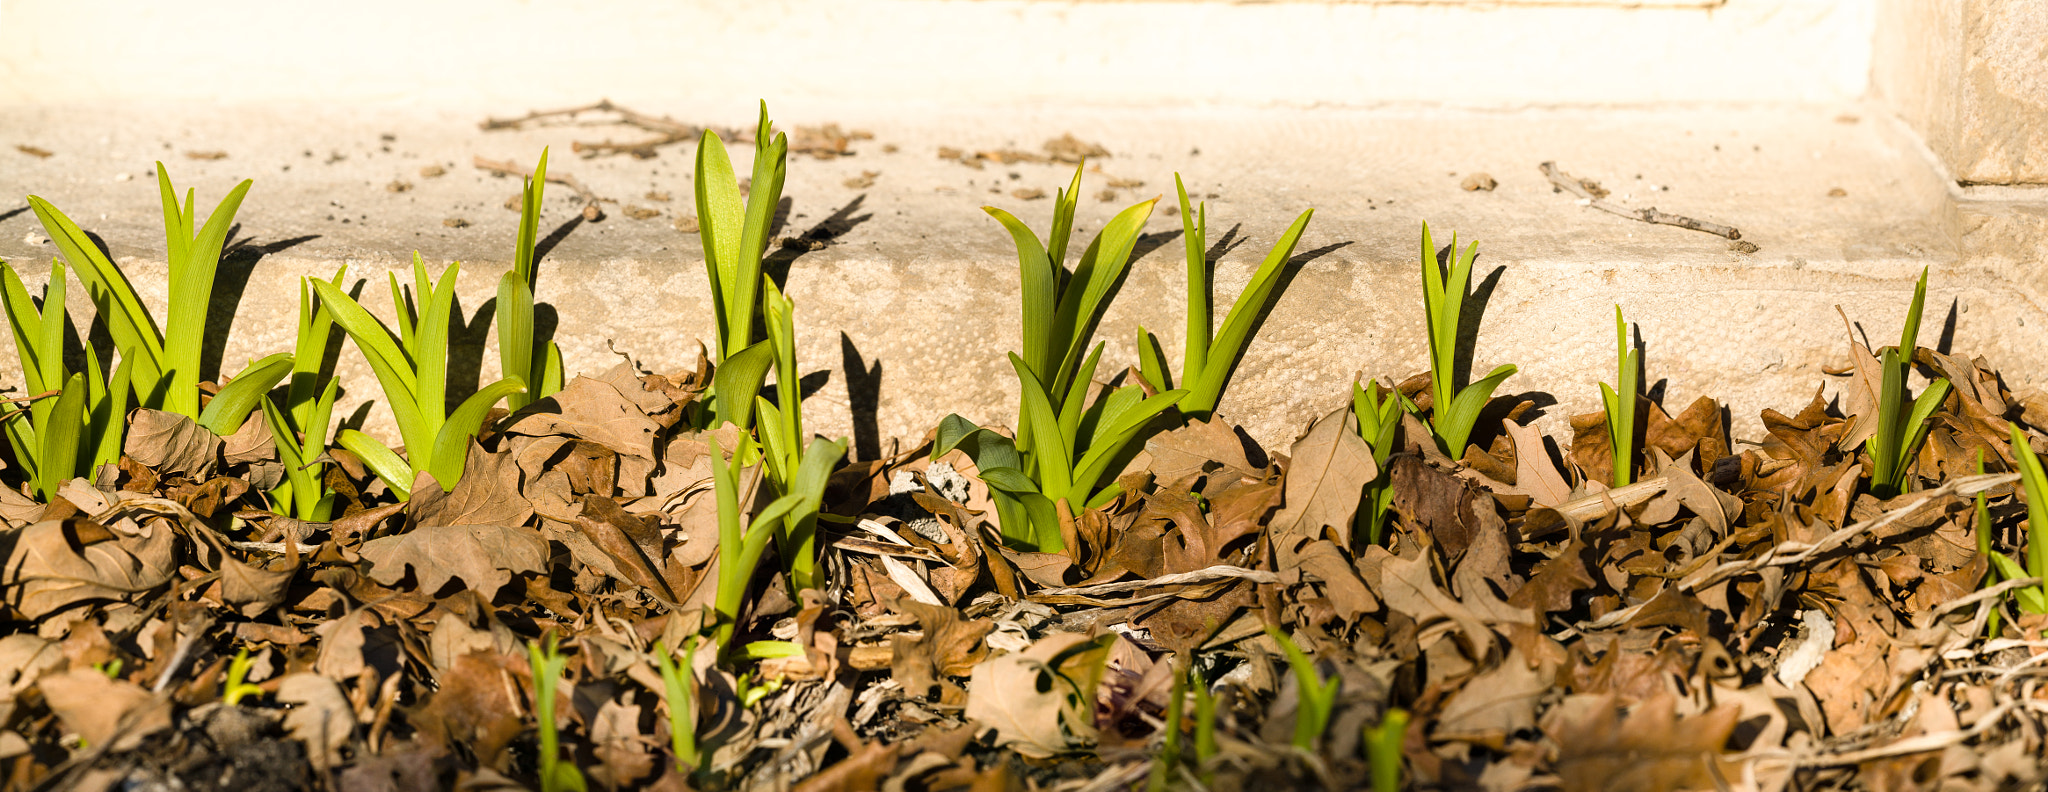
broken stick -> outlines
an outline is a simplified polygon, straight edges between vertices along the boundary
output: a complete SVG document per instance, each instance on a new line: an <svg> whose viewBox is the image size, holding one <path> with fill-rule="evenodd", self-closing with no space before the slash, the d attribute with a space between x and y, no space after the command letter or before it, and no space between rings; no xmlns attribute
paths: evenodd
<svg viewBox="0 0 2048 792"><path fill-rule="evenodd" d="M1639 210L1631 209L1607 202L1591 193L1580 181L1559 169L1554 162L1545 161L1539 167L1555 188L1572 193L1591 207L1617 215L1647 223L1668 225L1707 233L1733 240L1741 240L1741 232L1734 227L1663 212L1653 207Z"/></svg>

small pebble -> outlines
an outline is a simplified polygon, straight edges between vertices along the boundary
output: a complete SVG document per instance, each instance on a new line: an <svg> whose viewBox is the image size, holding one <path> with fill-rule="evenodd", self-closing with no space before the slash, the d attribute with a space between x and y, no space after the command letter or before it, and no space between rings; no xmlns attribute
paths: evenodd
<svg viewBox="0 0 2048 792"><path fill-rule="evenodd" d="M1461 184L1462 189L1466 191L1494 191L1498 185L1497 181L1487 173L1481 172L1472 174L1464 179Z"/></svg>
<svg viewBox="0 0 2048 792"><path fill-rule="evenodd" d="M437 164L423 166L419 171L419 175L424 178L437 178L446 174L447 170L442 166Z"/></svg>
<svg viewBox="0 0 2048 792"><path fill-rule="evenodd" d="M414 186L410 183L399 179L396 179L386 185L387 191L394 193L401 193L409 191Z"/></svg>
<svg viewBox="0 0 2048 792"><path fill-rule="evenodd" d="M451 228L464 228L471 225L470 221L462 218L447 218L442 221L444 226Z"/></svg>
<svg viewBox="0 0 2048 792"><path fill-rule="evenodd" d="M630 218L636 220L646 220L658 217L662 214L659 210L631 205L627 205L622 211Z"/></svg>
<svg viewBox="0 0 2048 792"><path fill-rule="evenodd" d="M1830 189L1827 194L1830 197L1846 197L1847 193L1845 189L1838 187Z"/></svg>
<svg viewBox="0 0 2048 792"><path fill-rule="evenodd" d="M1045 194L1044 190L1036 188L1021 188L1011 192L1011 196L1019 200L1036 200L1044 198Z"/></svg>
<svg viewBox="0 0 2048 792"><path fill-rule="evenodd" d="M699 220L693 215L691 216L678 216L672 223L672 227L679 232L690 234L694 234L699 233Z"/></svg>

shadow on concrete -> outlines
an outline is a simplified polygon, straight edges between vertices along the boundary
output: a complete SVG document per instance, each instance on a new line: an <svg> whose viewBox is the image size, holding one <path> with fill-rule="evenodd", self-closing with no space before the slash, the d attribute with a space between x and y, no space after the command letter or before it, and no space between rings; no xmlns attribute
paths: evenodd
<svg viewBox="0 0 2048 792"><path fill-rule="evenodd" d="M586 221L579 213L542 238L536 241L534 258L536 263L536 273L538 273L539 263L581 225Z"/></svg>
<svg viewBox="0 0 2048 792"><path fill-rule="evenodd" d="M201 351L199 381L219 381L222 375L223 356L249 280L257 263L267 256L321 237L317 234L303 235L258 245L253 237L236 240L241 224L230 226L227 237L230 241L225 247L216 268L214 282L207 305L205 325L206 329Z"/></svg>
<svg viewBox="0 0 2048 792"><path fill-rule="evenodd" d="M1484 313L1505 271L1505 266L1495 267L1476 287L1463 297L1459 326L1456 335L1457 340L1452 383L1460 391L1471 383L1472 366ZM1439 253L1440 260L1445 254Z"/></svg>
<svg viewBox="0 0 2048 792"><path fill-rule="evenodd" d="M843 367L853 428L854 461L877 460L881 456L878 417L879 398L883 374L883 363L878 360L871 364L867 363L847 333L841 330L840 341Z"/></svg>
<svg viewBox="0 0 2048 792"><path fill-rule="evenodd" d="M26 203L19 207L0 214L0 222L3 222L30 210L30 206Z"/></svg>
<svg viewBox="0 0 2048 792"><path fill-rule="evenodd" d="M473 314L465 314L458 294L451 308L444 409L451 411L480 388L481 366L486 342L492 329L497 302L495 297L485 300ZM534 337L539 339L544 337L539 326L541 313L537 305Z"/></svg>
<svg viewBox="0 0 2048 792"><path fill-rule="evenodd" d="M778 219L770 238L782 240L771 244L772 250L763 259L761 271L781 289L787 291L787 277L794 261L809 252L823 249L848 233L854 228L872 218L872 213L859 214L867 196L863 193L799 235L784 240L779 235L793 206L792 199L784 198L777 215Z"/></svg>
<svg viewBox="0 0 2048 792"><path fill-rule="evenodd" d="M1953 298L1943 322L1942 329L1935 346L1936 351L1945 355L1952 354L1952 346L1959 316L1959 298Z"/></svg>

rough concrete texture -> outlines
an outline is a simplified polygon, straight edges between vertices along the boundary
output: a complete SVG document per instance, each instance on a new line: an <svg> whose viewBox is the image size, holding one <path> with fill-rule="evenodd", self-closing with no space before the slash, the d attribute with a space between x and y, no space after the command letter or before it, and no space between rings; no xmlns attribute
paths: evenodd
<svg viewBox="0 0 2048 792"><path fill-rule="evenodd" d="M1522 367L1503 392L1542 394L1544 427L1561 431L1563 416L1597 409L1597 382L1614 376L1612 306L1619 302L1647 339L1649 375L1675 409L1704 393L1728 403L1738 437L1759 437L1759 409L1796 410L1846 357L1838 305L1880 345L1897 336L1915 275L1932 266L1926 341L1985 356L2019 388L2037 386L2048 372L2042 303L2043 204L2022 199L1959 207L1904 132L1855 106L1637 111L1015 110L998 114L816 103L772 107L784 127L833 123L874 132L839 159L791 158L785 235L831 236L823 249L787 251L803 366L832 372L807 409L813 430L915 440L950 411L981 421L1009 422L1017 390L1003 353L1017 344L1016 262L1006 236L978 207L999 204L1042 229L1072 166L1021 162L975 169L937 156L939 149L1039 151L1041 142L1069 133L1112 153L1091 163L1078 225L1090 236L1119 208L1171 191L1176 168L1208 203L1213 242L1236 230L1217 277L1219 315L1285 225L1310 206L1317 212L1297 255L1298 275L1252 346L1222 409L1267 444L1285 443L1311 418L1344 402L1354 375L1404 377L1426 366L1418 272L1420 224L1480 242L1485 309L1474 370L1509 361ZM690 365L711 318L697 237L671 225L691 211L690 144L668 146L654 159L573 157L571 142L638 137L621 126L560 125L514 132L479 132L484 111L120 106L15 108L0 114L0 195L41 194L105 239L155 311L163 311L163 242L151 162L159 157L207 208L240 178L255 178L236 236L250 253L230 257L224 294L242 291L226 344L224 369L290 345L297 278L350 266L374 310L386 310L385 274L419 252L434 270L461 259L462 343L488 343L486 299L509 261L517 214L503 207L519 183L479 173L472 157L531 162L546 144L557 153L551 172L572 174L608 200L603 222L577 222L577 198L551 184L542 232L557 240L541 267L539 298L553 307L570 371L598 372L627 355L647 370L670 371ZM1133 363L1136 327L1154 328L1177 360L1184 294L1179 219L1161 212L1099 337L1108 342L1104 372ZM1717 236L1604 215L1553 191L1536 167L1547 159L1614 192L1610 200L1735 225L1758 250L1745 255ZM53 251L19 197L0 210L0 253L37 284ZM737 125L752 120L748 107L642 107L692 121ZM470 346L451 374L458 392L495 373L495 354ZM343 373L356 398L374 397L374 380L347 347ZM1460 182L1481 171L1499 181L1495 191L1464 191ZM1996 256L1972 257L1971 245L1998 245ZM743 172L751 149L733 147Z"/></svg>
<svg viewBox="0 0 2048 792"><path fill-rule="evenodd" d="M1489 106L1570 103L1781 102L1846 101L1863 96L1869 72L1873 0L1486 0L1400 0L1396 2L1047 2L1043 0L548 0L363 0L315 6L271 0L209 0L200 14L190 7L134 0L10 0L0 4L0 104L158 100L564 103L587 101L593 91L636 104L690 99L738 105L765 93L784 101L935 101L999 106L1040 101L1156 106L1208 103L1356 106L1392 102Z"/></svg>
<svg viewBox="0 0 2048 792"><path fill-rule="evenodd" d="M1879 0L1871 87L1918 131L1955 180L1965 184L2002 185L2048 185L2048 35L2048 0Z"/></svg>

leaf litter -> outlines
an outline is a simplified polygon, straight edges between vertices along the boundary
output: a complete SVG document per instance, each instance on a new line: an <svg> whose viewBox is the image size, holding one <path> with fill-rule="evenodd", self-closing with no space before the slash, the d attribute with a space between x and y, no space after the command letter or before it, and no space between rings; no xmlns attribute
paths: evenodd
<svg viewBox="0 0 2048 792"><path fill-rule="evenodd" d="M67 484L48 505L0 497L0 594L10 628L0 640L0 761L7 789L223 788L490 789L538 785L530 641L553 632L569 657L557 723L567 758L606 789L1131 789L1143 784L1169 732L1213 728L1213 743L1168 786L1358 789L1369 782L1369 734L1395 708L1413 719L1396 751L1406 785L1466 789L2016 789L2043 783L2042 616L2011 613L1977 551L1973 497L1982 492L2005 542L2020 514L2002 433L2042 409L2013 395L1982 360L1923 351L1917 363L1957 383L1918 459L1929 486L1885 501L1867 495L1859 452L1862 365L1843 405L1817 396L1793 414L1764 410L1768 439L1736 450L1719 403L1703 398L1675 414L1648 404L1645 472L1635 484L1611 490L1605 415L1574 416L1564 449L1510 419L1492 444L1453 463L1411 417L1383 472L1346 409L1315 419L1287 449L1261 449L1221 416L1156 435L1120 477L1121 495L1075 516L1067 550L1032 554L999 544L989 494L961 455L930 461L922 448L838 471L824 503L827 589L791 595L779 580L758 582L741 613L740 635L786 648L726 666L702 650L685 673L704 765L679 772L656 651L700 633L716 579L717 516L709 465L733 437L693 431L681 417L702 396L710 368L656 376L622 365L497 421L476 441L458 487L397 504L359 465L333 465L343 505L333 522L292 521L263 507L279 463L259 432L219 440L177 415L138 412L116 476ZM1308 692L1265 626L1279 626L1338 692L1313 751L1289 745ZM1360 493L1384 472L1396 490L1387 542L1364 544ZM1215 705L1208 725L1171 703L1174 675L1187 668ZM222 704L230 665L261 693Z"/></svg>

